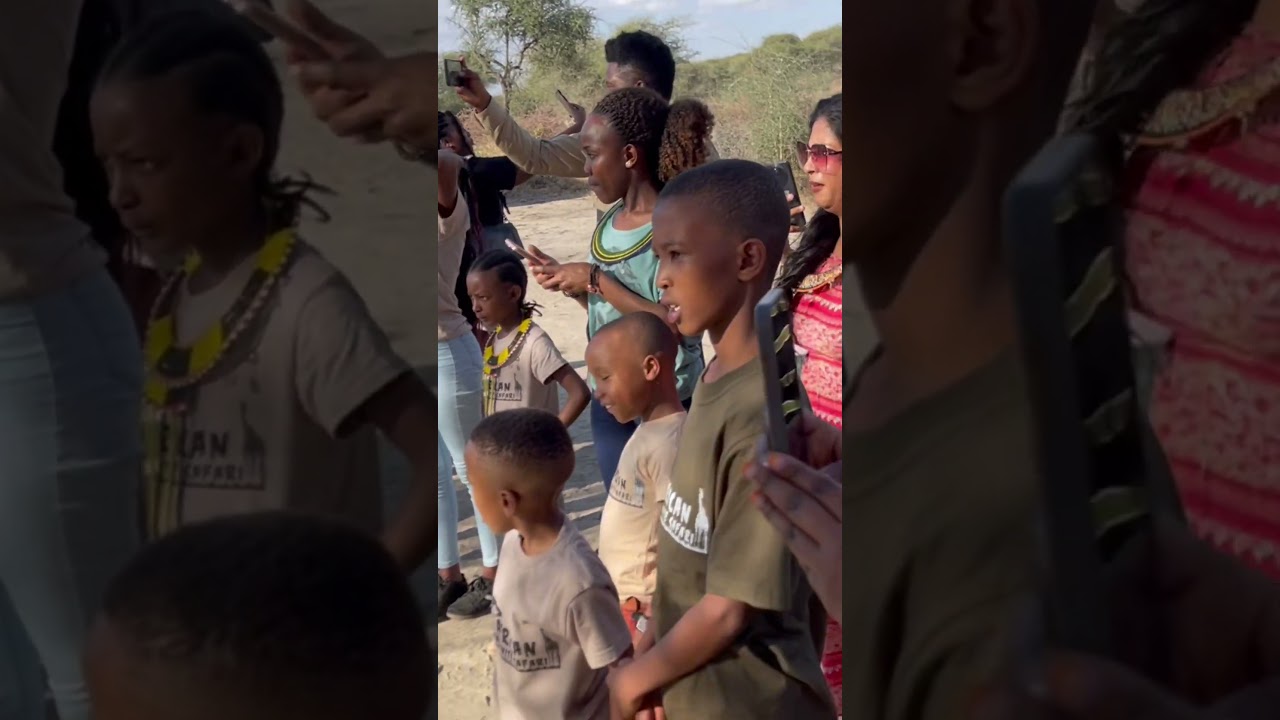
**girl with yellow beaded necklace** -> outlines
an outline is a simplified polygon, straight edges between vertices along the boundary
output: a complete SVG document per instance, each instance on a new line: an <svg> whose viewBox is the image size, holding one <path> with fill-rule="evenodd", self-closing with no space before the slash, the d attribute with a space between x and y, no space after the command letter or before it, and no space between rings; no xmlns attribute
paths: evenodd
<svg viewBox="0 0 1280 720"><path fill-rule="evenodd" d="M382 526L376 427L407 454L418 481L405 510L383 538L389 550L406 569L415 567L432 551L434 459L429 453L434 401L426 387L390 347L389 341L344 276L295 234L310 183L275 178L274 171L283 117L283 92L269 56L236 22L198 11L161 14L124 39L103 70L92 101L91 118L97 148L106 165L114 207L151 256L176 267L151 312L145 339L146 382L143 415L145 448L143 505L148 535L155 538L185 524L222 515L292 508L336 516L376 533Z"/></svg>
<svg viewBox="0 0 1280 720"><path fill-rule="evenodd" d="M556 414L568 428L585 410L590 400L590 391L585 382L563 357L550 337L532 319L538 311L537 303L526 301L528 274L519 256L507 250L496 250L480 255L470 269L465 281L477 318L490 333L483 350L483 398L485 415L516 408L537 408ZM560 408L558 389L566 391L567 402Z"/></svg>

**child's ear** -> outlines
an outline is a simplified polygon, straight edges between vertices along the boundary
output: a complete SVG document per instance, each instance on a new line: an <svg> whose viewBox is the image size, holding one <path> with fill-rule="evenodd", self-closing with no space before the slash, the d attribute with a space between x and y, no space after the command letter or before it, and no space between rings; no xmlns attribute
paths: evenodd
<svg viewBox="0 0 1280 720"><path fill-rule="evenodd" d="M738 278L741 282L748 283L756 281L765 272L767 261L767 249L763 242L754 238L749 238L739 245L739 259Z"/></svg>
<svg viewBox="0 0 1280 720"><path fill-rule="evenodd" d="M507 292L513 302L519 302L522 291L517 285L508 285Z"/></svg>
<svg viewBox="0 0 1280 720"><path fill-rule="evenodd" d="M503 513L506 518L510 519L514 518L519 504L519 494L511 490L504 490L500 492L499 497Z"/></svg>
<svg viewBox="0 0 1280 720"><path fill-rule="evenodd" d="M642 367L645 379L650 382L655 381L661 373L661 364L659 359L652 355L647 355L642 362Z"/></svg>
<svg viewBox="0 0 1280 720"><path fill-rule="evenodd" d="M258 171L265 153L265 139L260 129L248 123L241 123L232 127L226 138L223 158L224 156L235 175L249 180Z"/></svg>

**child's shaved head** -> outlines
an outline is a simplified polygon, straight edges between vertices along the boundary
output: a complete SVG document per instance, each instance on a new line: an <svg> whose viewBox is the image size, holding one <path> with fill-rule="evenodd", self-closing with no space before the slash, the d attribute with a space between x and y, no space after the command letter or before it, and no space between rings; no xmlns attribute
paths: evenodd
<svg viewBox="0 0 1280 720"><path fill-rule="evenodd" d="M491 480L496 490L515 489L530 493L557 492L572 472L574 460L573 444L568 432L557 416L546 411L531 409L514 409L493 414L483 420L473 431L469 443L475 451L486 460L520 471L515 473L502 473Z"/></svg>
<svg viewBox="0 0 1280 720"><path fill-rule="evenodd" d="M599 329L592 338L592 343L603 342L616 343L615 347L628 351L638 360L648 356L653 356L665 359L668 367L674 371L676 357L679 350L679 342L674 331L656 315L648 312L633 312L625 315L608 323Z"/></svg>
<svg viewBox="0 0 1280 720"><path fill-rule="evenodd" d="M86 667L96 720L195 720L233 718L240 720L418 720L433 699L426 636L421 614L402 571L374 538L339 523L290 513L268 513L232 517L186 527L143 549L111 584L86 652Z"/></svg>

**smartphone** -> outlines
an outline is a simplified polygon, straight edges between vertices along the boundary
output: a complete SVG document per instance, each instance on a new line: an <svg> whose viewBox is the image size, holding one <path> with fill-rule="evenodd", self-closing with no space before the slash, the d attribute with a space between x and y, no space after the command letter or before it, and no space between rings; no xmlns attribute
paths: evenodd
<svg viewBox="0 0 1280 720"><path fill-rule="evenodd" d="M1038 475L1042 481L1041 532L1045 578L1045 641L1058 648L1107 656L1111 650L1102 568L1134 534L1147 532L1155 514L1182 520L1181 506L1165 461L1147 440L1148 429L1138 405L1122 270L1114 245L1123 221L1114 195L1117 170L1098 141L1088 134L1066 134L1048 143L1012 182L1004 198L1002 217L1005 251L1016 303L1019 343L1030 398Z"/></svg>
<svg viewBox="0 0 1280 720"><path fill-rule="evenodd" d="M319 60L330 60L334 57L315 37L278 13L268 5L257 0L228 0L233 10L272 36L302 53L309 58Z"/></svg>
<svg viewBox="0 0 1280 720"><path fill-rule="evenodd" d="M527 261L536 264L542 264L542 261L533 255L520 245L513 241L508 239L505 243L509 249L519 255Z"/></svg>
<svg viewBox="0 0 1280 720"><path fill-rule="evenodd" d="M444 61L444 70L446 85L452 87L463 87L463 65L461 61L446 58Z"/></svg>
<svg viewBox="0 0 1280 720"><path fill-rule="evenodd" d="M571 113L573 112L573 105L561 90L557 89L555 92L558 100L566 110Z"/></svg>
<svg viewBox="0 0 1280 720"><path fill-rule="evenodd" d="M789 209L793 209L802 205L790 162L780 162L771 166L785 193L790 193L791 199L789 203ZM793 228L802 228L807 223L803 213L791 216L790 223Z"/></svg>
<svg viewBox="0 0 1280 720"><path fill-rule="evenodd" d="M760 356L764 370L766 440L770 451L784 453L790 453L788 424L804 408L804 395L801 387L792 324L793 310L788 292L775 288L765 295L755 307L754 317Z"/></svg>

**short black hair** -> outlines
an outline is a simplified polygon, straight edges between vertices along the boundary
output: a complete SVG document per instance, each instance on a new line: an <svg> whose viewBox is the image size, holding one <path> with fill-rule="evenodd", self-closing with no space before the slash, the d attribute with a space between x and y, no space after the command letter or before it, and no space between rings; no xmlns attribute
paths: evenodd
<svg viewBox="0 0 1280 720"><path fill-rule="evenodd" d="M263 152L253 180L268 209L273 231L297 224L304 206L313 209L323 221L329 215L308 196L312 190L327 190L307 180L275 176L275 166L280 148L284 111L284 91L273 61L242 19L233 12L202 7L157 12L126 33L101 68L97 84L155 79L176 75L181 77L196 111L208 116L220 116L255 126L262 134Z"/></svg>
<svg viewBox="0 0 1280 720"><path fill-rule="evenodd" d="M606 61L622 67L629 67L642 74L645 84L669 101L674 93L675 62L671 49L665 42L653 34L640 30L621 33L607 41L605 45Z"/></svg>
<svg viewBox="0 0 1280 720"><path fill-rule="evenodd" d="M192 678L250 716L277 708L298 716L309 710L316 718L378 718L382 720L417 720L434 699L429 683L428 647L422 615L402 570L374 537L339 522L296 513L270 512L234 516L187 526L143 548L111 582L105 595L103 614L112 629L126 640L129 650L141 660Z"/></svg>
<svg viewBox="0 0 1280 720"><path fill-rule="evenodd" d="M641 311L626 314L606 324L597 330L592 340L611 333L620 333L627 339L628 347L638 352L638 360L650 355L668 358L672 370L681 344L670 327L655 314Z"/></svg>
<svg viewBox="0 0 1280 720"><path fill-rule="evenodd" d="M557 462L572 458L574 453L573 444L567 430L557 416L544 410L523 408L497 412L483 419L471 433L470 441L482 454L524 467L529 467Z"/></svg>
<svg viewBox="0 0 1280 720"><path fill-rule="evenodd" d="M765 245L768 259L767 278L771 283L786 245L790 222L790 213L784 193L772 169L751 161L735 159L723 159L683 172L666 185L660 195L659 201L690 197L698 199L697 209L714 218L716 223L731 230L742 239L755 238Z"/></svg>

